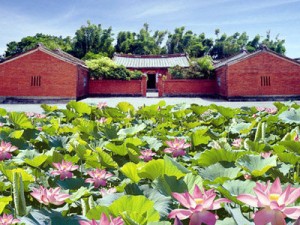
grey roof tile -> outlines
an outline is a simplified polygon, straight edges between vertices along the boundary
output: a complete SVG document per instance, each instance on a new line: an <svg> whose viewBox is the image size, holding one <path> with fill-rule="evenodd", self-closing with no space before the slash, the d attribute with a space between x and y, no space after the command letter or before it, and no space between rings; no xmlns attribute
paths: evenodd
<svg viewBox="0 0 300 225"><path fill-rule="evenodd" d="M131 68L167 68L172 67L177 65L183 67L188 67L189 65L189 59L187 55L185 54L162 55L131 55L119 54L115 54L113 59L116 64L126 66L124 67Z"/></svg>

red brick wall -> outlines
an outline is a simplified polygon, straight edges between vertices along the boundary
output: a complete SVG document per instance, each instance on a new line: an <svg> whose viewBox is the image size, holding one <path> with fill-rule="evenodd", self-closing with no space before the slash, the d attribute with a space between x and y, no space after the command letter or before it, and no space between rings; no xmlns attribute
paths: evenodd
<svg viewBox="0 0 300 225"><path fill-rule="evenodd" d="M89 80L89 94L94 96L109 95L127 95L146 96L146 79L144 76L143 79L139 80L132 80L128 81L120 80Z"/></svg>
<svg viewBox="0 0 300 225"><path fill-rule="evenodd" d="M77 96L79 97L83 97L88 95L88 91L89 83L88 85L89 79L89 73L88 69L84 68L80 66L78 66L78 77L77 92Z"/></svg>
<svg viewBox="0 0 300 225"><path fill-rule="evenodd" d="M216 71L216 84L217 94L221 96L227 96L227 84L226 80L227 66L224 66L217 70Z"/></svg>
<svg viewBox="0 0 300 225"><path fill-rule="evenodd" d="M189 79L191 80L179 79L164 80L161 78L159 78L159 83L158 87L159 91L159 96L167 96L198 95L212 95L216 94L216 89L215 80L195 80Z"/></svg>
<svg viewBox="0 0 300 225"><path fill-rule="evenodd" d="M300 95L300 65L287 59L281 57L269 52L262 52L247 59L229 66L227 71L228 93L228 97L243 96L277 96L275 95L287 96ZM262 77L266 77L270 80L269 85L262 85Z"/></svg>
<svg viewBox="0 0 300 225"><path fill-rule="evenodd" d="M19 96L30 96L53 97L59 97L76 98L77 70L76 66L58 59L39 50L36 50L13 60L0 64L0 96L10 96L14 97ZM41 77L41 81L40 86L31 86L31 82L32 76Z"/></svg>

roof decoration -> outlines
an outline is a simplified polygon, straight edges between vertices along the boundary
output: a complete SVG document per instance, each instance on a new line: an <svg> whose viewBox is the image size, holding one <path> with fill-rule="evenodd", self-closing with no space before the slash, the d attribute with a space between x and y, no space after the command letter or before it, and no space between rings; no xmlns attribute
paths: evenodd
<svg viewBox="0 0 300 225"><path fill-rule="evenodd" d="M113 60L116 64L125 66L127 68L167 68L172 67L177 65L181 67L189 67L189 59L187 55L188 54L180 54L158 55L137 55L119 54L115 54L113 58Z"/></svg>

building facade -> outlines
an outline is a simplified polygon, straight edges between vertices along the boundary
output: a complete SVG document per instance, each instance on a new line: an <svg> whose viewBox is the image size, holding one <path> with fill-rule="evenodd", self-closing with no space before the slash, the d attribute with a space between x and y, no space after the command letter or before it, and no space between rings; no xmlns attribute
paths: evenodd
<svg viewBox="0 0 300 225"><path fill-rule="evenodd" d="M44 99L55 100L66 100L84 98L88 93L88 69L82 61L60 50L52 51L39 44L37 47L26 52L8 59L0 64L0 100L5 101L9 99L38 100Z"/></svg>

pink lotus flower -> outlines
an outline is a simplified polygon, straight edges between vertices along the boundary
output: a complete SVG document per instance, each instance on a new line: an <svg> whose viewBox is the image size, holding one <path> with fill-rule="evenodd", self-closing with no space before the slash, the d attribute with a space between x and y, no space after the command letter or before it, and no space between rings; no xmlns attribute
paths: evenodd
<svg viewBox="0 0 300 225"><path fill-rule="evenodd" d="M295 143L296 142L299 142L300 140L298 133L294 138Z"/></svg>
<svg viewBox="0 0 300 225"><path fill-rule="evenodd" d="M97 106L99 109L103 109L103 108L107 107L107 103L105 102L99 102L97 105Z"/></svg>
<svg viewBox="0 0 300 225"><path fill-rule="evenodd" d="M249 174L245 174L243 175L245 180L251 180L252 178L253 177Z"/></svg>
<svg viewBox="0 0 300 225"><path fill-rule="evenodd" d="M237 197L238 200L251 206L254 207L264 208L261 210L256 212L254 216L254 221L256 225L264 225L270 223L273 225L285 225L286 223L284 218L288 217L292 219L298 219L300 212L300 206L290 207L286 207L296 201L300 196L300 188L292 188L289 184L283 192L279 178L277 178L271 186L269 180L266 185L257 182L254 191L256 196L251 195L247 194L242 194Z"/></svg>
<svg viewBox="0 0 300 225"><path fill-rule="evenodd" d="M60 175L60 180L63 180L67 178L71 178L73 177L73 173L70 171L73 171L79 168L79 166L71 164L73 163L71 162L67 162L63 160L61 163L52 163L54 167L58 169L51 172L52 175Z"/></svg>
<svg viewBox="0 0 300 225"><path fill-rule="evenodd" d="M13 156L9 153L14 151L17 150L17 147L11 145L11 143L7 142L1 141L0 150L0 161L2 161L6 159L9 159Z"/></svg>
<svg viewBox="0 0 300 225"><path fill-rule="evenodd" d="M259 155L261 155L261 157L265 158L265 159L270 157L271 156L273 152L271 151L267 152L263 152Z"/></svg>
<svg viewBox="0 0 300 225"><path fill-rule="evenodd" d="M106 186L107 182L106 181L108 178L113 176L114 175L110 173L105 170L96 169L92 171L89 171L88 174L93 178L89 178L84 181L87 183L94 183L94 187L97 188L100 186Z"/></svg>
<svg viewBox="0 0 300 225"><path fill-rule="evenodd" d="M215 190L211 189L207 191L203 190L203 193L196 184L194 190L193 195L187 192L181 194L179 193L172 193L173 197L179 201L183 206L188 209L176 209L171 211L168 217L173 218L178 217L179 220L184 220L182 219L190 218L190 225L198 225L204 223L207 225L214 225L218 217L208 210L215 210L221 208L221 203L226 203L230 202L228 199L222 198L214 201L216 195Z"/></svg>
<svg viewBox="0 0 300 225"><path fill-rule="evenodd" d="M174 141L166 141L166 144L171 148L167 148L163 151L166 153L171 153L173 157L176 157L185 155L186 153L184 149L189 147L191 146L190 144L186 144L184 139L178 139L176 137Z"/></svg>
<svg viewBox="0 0 300 225"><path fill-rule="evenodd" d="M107 189L102 188L101 187L100 192L102 196L103 197L110 194L116 193L117 191L115 187Z"/></svg>
<svg viewBox="0 0 300 225"><path fill-rule="evenodd" d="M4 215L2 216L0 216L0 225L9 225L18 223L20 220L18 219L14 219L13 215L2 214Z"/></svg>
<svg viewBox="0 0 300 225"><path fill-rule="evenodd" d="M242 146L242 143L243 139L239 138L238 139L234 139L233 143L232 141L232 146L237 147L238 148Z"/></svg>
<svg viewBox="0 0 300 225"><path fill-rule="evenodd" d="M101 215L101 218L99 222L97 222L97 221L93 219L93 220L89 222L87 221L79 221L79 224L82 225L123 225L124 223L121 217L112 218L112 216L109 217L109 220L108 218L103 212Z"/></svg>
<svg viewBox="0 0 300 225"><path fill-rule="evenodd" d="M103 117L102 117L98 120L97 120L100 124L104 124L107 120L107 118Z"/></svg>
<svg viewBox="0 0 300 225"><path fill-rule="evenodd" d="M270 114L276 114L277 112L277 108L266 108L265 111Z"/></svg>
<svg viewBox="0 0 300 225"><path fill-rule="evenodd" d="M267 108L264 107L256 107L256 110L260 112L266 111L264 110Z"/></svg>
<svg viewBox="0 0 300 225"><path fill-rule="evenodd" d="M40 187L39 189L34 188L32 193L30 193L31 195L41 203L47 205L52 204L56 205L60 205L64 203L66 199L67 199L71 196L69 194L61 193L60 192L61 189L59 187L55 188L56 189L50 188L49 190L41 186Z"/></svg>
<svg viewBox="0 0 300 225"><path fill-rule="evenodd" d="M151 149L145 149L147 150L143 150L139 153L141 153L141 157L140 155L139 158L145 160L143 161L147 162L153 159L152 155L153 156L157 155L156 154L154 151L153 153Z"/></svg>

